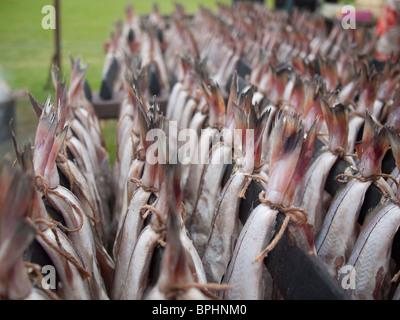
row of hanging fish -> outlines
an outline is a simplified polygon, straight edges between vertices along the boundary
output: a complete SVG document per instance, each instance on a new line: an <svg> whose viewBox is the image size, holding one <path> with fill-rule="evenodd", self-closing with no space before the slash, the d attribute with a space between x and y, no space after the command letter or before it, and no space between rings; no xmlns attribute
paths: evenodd
<svg viewBox="0 0 400 320"><path fill-rule="evenodd" d="M146 20L139 19L132 7L127 7L125 21L116 23L111 39L107 42L103 76L114 75L107 90L123 93L116 129L116 157L112 168L94 107L84 94L85 69L81 68L79 59L73 60L69 89L57 70L53 70L55 97L42 104L31 97L31 101L39 120L34 145L20 148L15 141L16 160L5 158L0 181L3 190L7 190L0 198L0 298L11 299L269 299L280 297L274 279L264 262L290 224L296 225L308 241L312 252L334 278L341 284L341 267L352 266L355 276L355 287L348 292L352 299L399 299L400 293L397 283L398 262L393 257L393 240L400 224L399 193L400 144L398 113L400 106L400 67L398 62L386 62L382 70L376 70L369 59L374 39L369 29L345 30L336 25L328 32L321 17L307 12L270 11L261 4L219 5L216 14L203 7L189 20L182 5L176 5L168 25L155 6ZM244 223L240 217L240 203L246 200L252 182L263 190ZM373 187L377 189L382 199L360 222L359 216L368 190ZM44 288L41 267L53 265L57 276L56 288ZM346 171L334 177L338 188L333 194L327 191L331 172L339 160L348 165ZM382 172L383 158L388 155L396 162L389 173ZM286 215L282 227L276 229L278 212ZM177 138L185 131L195 135L185 142ZM166 149L155 132L165 132ZM244 76L239 67L244 62L249 68Z"/></svg>

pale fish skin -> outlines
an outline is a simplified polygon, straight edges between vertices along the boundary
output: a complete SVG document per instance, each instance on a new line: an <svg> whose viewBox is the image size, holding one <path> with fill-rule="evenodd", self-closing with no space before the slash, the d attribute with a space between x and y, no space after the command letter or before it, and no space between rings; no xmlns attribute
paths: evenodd
<svg viewBox="0 0 400 320"><path fill-rule="evenodd" d="M79 201L69 190L59 185L48 194L49 200L62 215L66 224L69 229L76 229L79 225L81 221L80 219L83 219L82 227L78 230L73 232L68 232L68 237L74 245L78 253L82 260L87 271L94 275L89 279L90 287L95 298L109 300L108 295L106 291L105 286L96 257L96 248L94 238L90 224L90 222Z"/></svg>
<svg viewBox="0 0 400 320"><path fill-rule="evenodd" d="M359 229L357 220L364 200L365 194L372 182L371 181L363 182L353 178L348 181L344 187L337 192L329 208L320 233L315 242L315 247L318 255L322 261L326 264L331 275L335 277L338 271L347 261L352 251L358 235Z"/></svg>
<svg viewBox="0 0 400 320"><path fill-rule="evenodd" d="M93 298L90 292L89 284L87 279L84 280L76 267L57 251L56 251L43 240L41 236L37 235L36 239L50 258L56 270L58 276L62 285L59 289L59 296L64 299L69 300L89 300ZM77 261L81 264L81 259L76 252L71 242L62 231L57 228L53 231L49 228L43 231L44 237L54 246L59 246L53 232L55 232L62 246L60 249L68 253Z"/></svg>
<svg viewBox="0 0 400 320"><path fill-rule="evenodd" d="M202 261L198 254L198 253L194 246L192 241L189 237L184 229L180 232L180 242L181 240L183 246L188 254L188 256L191 260L195 269L196 274L198 283L206 284L207 280Z"/></svg>
<svg viewBox="0 0 400 320"><path fill-rule="evenodd" d="M29 295L25 298L23 299L26 300L52 300L45 292L36 288L32 288L32 290Z"/></svg>
<svg viewBox="0 0 400 320"><path fill-rule="evenodd" d="M215 211L210 232L206 245L205 251L202 259L207 278L209 282L213 282L220 283L231 258L240 230L238 215L238 211L241 198L238 197L238 193L244 186L246 182L245 174L239 173L232 176L223 189L218 201Z"/></svg>
<svg viewBox="0 0 400 320"><path fill-rule="evenodd" d="M184 86L182 82L177 82L173 87L169 97L168 102L166 108L166 116L168 119L172 119L172 115L174 110L177 99L178 96L182 89L183 90L184 90Z"/></svg>
<svg viewBox="0 0 400 320"><path fill-rule="evenodd" d="M267 282L263 278L264 263L262 258L259 262L254 260L270 242L275 232L276 220L278 211L271 208L264 204L260 204L253 210L248 219L241 232L232 257L225 275L223 282L232 286L232 289L224 292L223 299L232 300L239 300L243 299L250 300L259 300L269 297L264 297Z"/></svg>
<svg viewBox="0 0 400 320"><path fill-rule="evenodd" d="M196 268L196 265L200 260L193 245L190 240L186 235L184 230L181 230L177 223L174 211L170 213L169 219L174 219L174 221L169 220L167 228L167 243L162 257L159 276L155 285L145 297L145 299L154 300L154 299L163 300L167 300L171 299L176 300L183 299L188 300L192 299L199 300L205 300L204 294L197 287L188 287L179 289L173 288L177 285L183 285L193 283L206 284L204 271L199 264Z"/></svg>
<svg viewBox="0 0 400 320"><path fill-rule="evenodd" d="M199 136L199 129L204 121L203 117L189 118L189 116L192 117L194 110L191 106L197 107L197 103L193 99L189 99L188 103L189 107L185 108L185 113L190 112L187 119L187 123L182 124L181 128L189 128L190 125L194 125L192 129L197 133L196 139L191 139L190 141L191 145L189 146L191 153L191 158L186 160L186 155L184 155L185 161L180 160L180 169L181 175L180 179L181 189L184 190L189 176L192 163L198 163L198 141L197 137ZM184 146L185 145L190 142L184 142ZM178 156L179 158L179 153Z"/></svg>
<svg viewBox="0 0 400 320"><path fill-rule="evenodd" d="M390 202L376 209L374 216L363 229L358 238L347 264L354 267L356 277L355 284L355 288L352 292L353 299L361 300L384 299L388 298L391 277L389 264L390 264L392 244L395 235L400 225L400 209L398 205Z"/></svg>
<svg viewBox="0 0 400 320"><path fill-rule="evenodd" d="M307 171L296 190L294 205L303 208L308 214L308 219L307 223L314 227L314 234L318 235L321 229L324 218L326 213L323 207L323 202L321 201L325 188L326 180L330 171L338 157L338 156L327 150L321 152L317 158L311 163Z"/></svg>
<svg viewBox="0 0 400 320"><path fill-rule="evenodd" d="M125 286L120 297L121 300L139 300L143 298L143 293L147 286L146 279L148 279L148 275L153 252L160 238L160 235L154 231L150 225L147 225L143 230L140 235L131 258L129 265Z"/></svg>
<svg viewBox="0 0 400 320"><path fill-rule="evenodd" d="M357 136L359 131L363 124L365 120L364 118L356 115L349 119L349 130L347 144L347 152L352 153L354 153Z"/></svg>
<svg viewBox="0 0 400 320"><path fill-rule="evenodd" d="M218 130L214 128L208 127L201 131L200 138L198 144L197 163L192 163L190 166L189 174L186 181L186 185L184 191L183 190L184 195L183 197L187 212L186 225L189 229L191 224L191 220L197 199L203 172L206 167L207 159L209 158L209 154L211 142L213 138L218 132Z"/></svg>
<svg viewBox="0 0 400 320"><path fill-rule="evenodd" d="M231 159L231 146L221 145L212 152L209 162L211 162L206 166L203 178L201 184L200 183L201 192L194 208L191 220L191 225L189 229L193 242L201 257L203 256L206 246L208 237L212 223L214 212L218 199L218 195L221 194L221 182L227 165L223 159Z"/></svg>
<svg viewBox="0 0 400 320"><path fill-rule="evenodd" d="M111 298L114 299L119 299L125 283L130 262L138 239L143 227L143 221L140 216L140 209L147 204L151 194L151 192L147 192L140 187L134 194L120 228L117 234L113 249L113 253L115 260L115 271L113 283L113 288Z"/></svg>
<svg viewBox="0 0 400 320"><path fill-rule="evenodd" d="M120 202L121 208L119 214L117 214L118 219L114 219L114 224L118 224L113 226L114 230L116 227L116 233L118 234L121 228L128 210L133 197L136 191L139 187L138 184L131 181L132 178L140 179L143 174L145 166L145 162L138 159L134 159L131 164L126 180L126 184L122 193L122 201Z"/></svg>
<svg viewBox="0 0 400 320"><path fill-rule="evenodd" d="M59 169L63 172L66 177L72 176L71 191L77 197L86 213L87 214L94 217L100 221L105 222L101 205L101 201L97 191L91 180L86 179L82 174L73 161L67 159L67 163L58 163L57 165ZM93 234L97 236L100 240L106 242L106 235L107 229L105 228L106 223L99 223L95 224L92 224Z"/></svg>

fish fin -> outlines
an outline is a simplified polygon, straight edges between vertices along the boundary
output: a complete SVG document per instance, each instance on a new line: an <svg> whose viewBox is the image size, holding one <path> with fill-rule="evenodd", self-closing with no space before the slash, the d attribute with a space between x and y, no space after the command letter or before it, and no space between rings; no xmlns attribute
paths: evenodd
<svg viewBox="0 0 400 320"><path fill-rule="evenodd" d="M42 113L44 106L39 103L31 94L31 93L28 92L28 94L29 98L34 110L37 117L39 119Z"/></svg>
<svg viewBox="0 0 400 320"><path fill-rule="evenodd" d="M359 160L358 166L361 174L365 177L369 177L375 174L379 174L381 172L382 160L388 149L390 143L387 131L387 127L383 126L376 122L370 114L366 111L362 141L358 143L356 149Z"/></svg>
<svg viewBox="0 0 400 320"><path fill-rule="evenodd" d="M286 190L285 194L284 205L287 206L291 206L294 200L296 189L303 177L307 170L313 154L314 150L314 145L319 121L319 117L317 117L302 144L300 152L298 161L292 177L291 182Z"/></svg>
<svg viewBox="0 0 400 320"><path fill-rule="evenodd" d="M236 68L232 76L232 80L230 90L229 98L228 98L226 114L227 118L229 124L230 121L234 119L234 116L232 104L234 103L238 103L238 78L237 71Z"/></svg>
<svg viewBox="0 0 400 320"><path fill-rule="evenodd" d="M339 148L346 150L347 146L348 130L348 106L344 104L340 103L330 106L325 99L320 96L322 113L328 129L329 135L329 148L332 152L336 152Z"/></svg>

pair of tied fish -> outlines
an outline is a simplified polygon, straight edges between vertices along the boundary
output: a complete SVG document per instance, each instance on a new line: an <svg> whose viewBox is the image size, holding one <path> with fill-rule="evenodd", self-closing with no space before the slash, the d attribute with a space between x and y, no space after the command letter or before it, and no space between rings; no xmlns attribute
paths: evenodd
<svg viewBox="0 0 400 320"><path fill-rule="evenodd" d="M278 112L272 135L268 180L265 189L259 196L261 202L250 214L239 235L235 246L230 248L231 250L226 271L223 276L223 282L232 286L231 290L224 291L223 299L269 299L272 288L271 276L263 263L263 259L279 240L289 221L302 225L306 222L307 216L303 209L294 207L293 202L296 188L307 169L313 151L317 125L317 120L305 136L304 124L298 115L285 114L284 112ZM274 239L276 220L279 211L284 212L286 216L284 225ZM310 232L305 224L304 232Z"/></svg>
<svg viewBox="0 0 400 320"><path fill-rule="evenodd" d="M66 85L61 80L57 71L53 69L53 78L56 88L56 102L53 106L49 98L43 107L31 97L32 103L39 117L32 162L35 180L34 197L28 219L36 231L35 239L42 249L42 254L48 256L56 270L61 286L57 286L57 294L63 299L108 299L108 291L110 287L114 264L103 245L107 242L108 217L104 215L106 208L98 193L106 197L107 191L95 189L96 182L107 185L108 174L107 157L99 135L97 139L91 136L100 134L99 128L89 128L96 125L96 118L87 100L82 100L83 87L76 82L77 74L82 79L82 70L77 70L74 63L70 90L68 96ZM101 166L103 172L96 178L105 180L98 182L93 175L96 170L91 167L92 162L96 164L99 171ZM80 126L72 125L79 116Z"/></svg>
<svg viewBox="0 0 400 320"><path fill-rule="evenodd" d="M355 146L358 157L354 160L357 167L337 177L338 182L345 183L335 194L327 209L323 208L321 204L327 175L335 162L338 158L338 154L333 151L339 146L346 146L347 109L342 105L337 105L330 109L325 109L324 115L331 135L329 147L323 148L313 161L297 192L297 202L307 207L310 222L314 228L316 253L327 266L329 272L337 278L341 268L346 265L354 266L356 271L356 288L352 295L356 299L388 298L388 286L390 250L394 235L398 227L397 221L390 228L386 221L394 222L396 218L397 205L384 205L370 212L363 225L359 226L358 219L365 195L371 184L375 184L386 198L393 198L393 193L385 179L388 176L381 173L382 160L389 146L389 142L395 143L393 131L379 124L366 112L362 141ZM378 240L380 231L380 241L373 244L372 239ZM385 227L387 233L382 232ZM329 123L337 125L332 127ZM325 159L331 159L328 163Z"/></svg>
<svg viewBox="0 0 400 320"><path fill-rule="evenodd" d="M179 176L180 172L171 164L155 163L145 160L143 172L139 187L133 193L127 211L121 218L121 225L118 231L114 247L114 254L116 261L116 266L112 294L112 299L203 299L210 295L207 289L208 285L200 258L184 226L184 219L179 216L184 213ZM146 110L142 104L138 102L139 120L144 151L147 151L152 142L146 140L147 133L152 129L161 129L163 121L160 111L155 104ZM162 156L168 163L168 156L160 154L163 149L159 149L159 160ZM162 256L161 261L157 260L158 256Z"/></svg>
<svg viewBox="0 0 400 320"><path fill-rule="evenodd" d="M399 135L387 126L382 127L375 122L372 117L367 114L365 121L363 137L362 141L356 145L358 159L357 163L358 173L350 174L346 183L336 194L328 212L320 234L316 241L317 253L326 264L332 275L343 281L343 274L337 274L342 266L348 266L353 267L355 286L351 292L351 296L355 299L389 299L393 271L391 265L392 246L395 235L400 225L400 211L398 199L398 190L392 191L385 179L393 179L395 178L380 173L382 160L390 144L398 166L399 156ZM381 202L374 208L368 212L361 226L357 221L366 191L373 183L378 187L382 196Z"/></svg>

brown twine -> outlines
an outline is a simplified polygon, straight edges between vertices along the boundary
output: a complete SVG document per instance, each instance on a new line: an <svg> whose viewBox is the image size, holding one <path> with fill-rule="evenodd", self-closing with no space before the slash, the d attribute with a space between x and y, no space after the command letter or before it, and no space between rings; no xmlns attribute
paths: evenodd
<svg viewBox="0 0 400 320"><path fill-rule="evenodd" d="M342 147L338 146L337 148L330 152L334 155L338 156L339 158L343 158L347 156L352 157L357 157L357 155L355 154L345 152L347 151Z"/></svg>
<svg viewBox="0 0 400 320"><path fill-rule="evenodd" d="M364 183L372 181L376 187L380 190L383 196L383 197L387 198L388 196L387 192L376 182L382 177L383 178L388 178L392 180L393 180L397 187L399 187L399 182L392 176L388 174L380 173L378 173L368 177L364 177L351 174L338 174L335 178L336 181L340 183L347 183L349 179L340 179L341 177L348 178L353 178L359 181ZM395 202L397 200L391 199Z"/></svg>
<svg viewBox="0 0 400 320"><path fill-rule="evenodd" d="M35 281L39 283L41 283L43 279L43 276L41 272L40 266L36 264L30 262L24 261L24 263L25 267L29 269L29 268L33 270L35 274ZM41 288L51 299L56 300L61 300L61 298L55 293L49 289L48 289L41 287Z"/></svg>
<svg viewBox="0 0 400 320"><path fill-rule="evenodd" d="M237 196L240 198L245 199L245 194L252 180L254 180L260 182L268 183L268 181L260 176L256 174L257 175L248 174L244 174L244 177L245 175L247 181L242 189L238 194Z"/></svg>
<svg viewBox="0 0 400 320"><path fill-rule="evenodd" d="M164 224L161 217L161 213L155 208L155 206L158 200L158 197L151 206L147 204L143 206L142 206L139 212L140 218L144 221L152 211L155 214L160 225ZM180 227L181 231L185 225L186 219L186 208L183 202L181 202L182 212L182 222ZM160 229L164 230L163 226Z"/></svg>
<svg viewBox="0 0 400 320"><path fill-rule="evenodd" d="M144 147L139 147L135 152L134 150L134 154L136 158L137 159L144 162L146 159L146 157L141 155L141 151L145 151Z"/></svg>
<svg viewBox="0 0 400 320"><path fill-rule="evenodd" d="M398 280L400 276L400 269L393 277L391 281L392 283L396 283Z"/></svg>
<svg viewBox="0 0 400 320"><path fill-rule="evenodd" d="M55 205L48 195L50 193L60 196L57 192L49 188L46 180L43 176L38 174L35 178L35 182L36 186L39 191L39 192L43 193L45 197L49 202L55 210L59 211ZM74 229L71 229L65 226L61 223L55 220L49 215L49 217L53 223L62 229L67 232L76 232L80 230L82 228L83 224L83 214L79 208L75 205L71 203L69 203L75 210L79 216L80 220L79 226ZM39 178L40 180L43 185L44 186L38 185L37 181Z"/></svg>
<svg viewBox="0 0 400 320"><path fill-rule="evenodd" d="M50 222L40 218L33 221L29 218L27 218L27 220L31 225L35 227L36 231L36 232L43 240L46 244L69 261L69 262L75 266L82 277L84 279L85 279L91 276L91 273L85 270L73 256L68 252L62 249L61 241L60 240L57 233L55 231L56 226L51 224ZM48 226L55 236L56 241L58 245L58 247L51 242L40 229L38 229L36 224L34 223L43 223Z"/></svg>
<svg viewBox="0 0 400 320"><path fill-rule="evenodd" d="M340 158L343 158L345 156L346 152L344 148L339 146L334 150L333 149L332 153Z"/></svg>
<svg viewBox="0 0 400 320"><path fill-rule="evenodd" d="M159 189L154 187L149 187L143 184L141 180L141 179L134 178L130 178L130 180L131 182L136 184L140 187L146 192L148 192L155 193L159 191Z"/></svg>
<svg viewBox="0 0 400 320"><path fill-rule="evenodd" d="M211 293L208 289L215 290L231 290L232 286L225 284L211 283L205 284L193 282L189 282L191 283L185 283L177 284L172 287L172 290L184 290L188 289L193 288L199 289L203 294L209 298L216 300L221 300L223 299Z"/></svg>
<svg viewBox="0 0 400 320"><path fill-rule="evenodd" d="M146 204L140 208L139 215L142 220L146 219L150 213L154 213L155 214L157 219L158 225L152 224L150 225L153 230L160 236L158 240L157 241L161 246L165 247L166 245L165 239L166 237L166 232L165 227L162 220L162 216L160 212L155 208L155 205L158 200L157 198L154 203L151 205Z"/></svg>
<svg viewBox="0 0 400 320"><path fill-rule="evenodd" d="M261 203L268 205L271 209L278 210L286 215L281 227L278 233L271 242L252 262L260 262L267 254L273 250L282 237L290 221L298 225L301 225L307 222L308 215L304 209L297 207L283 207L285 206L275 204L268 200L264 198L266 191L262 191L259 195L259 199Z"/></svg>
<svg viewBox="0 0 400 320"><path fill-rule="evenodd" d="M181 202L182 212L182 221L180 229L182 230L185 225L186 221L186 216L187 210L186 212L186 207L183 202Z"/></svg>

